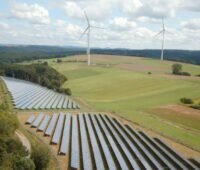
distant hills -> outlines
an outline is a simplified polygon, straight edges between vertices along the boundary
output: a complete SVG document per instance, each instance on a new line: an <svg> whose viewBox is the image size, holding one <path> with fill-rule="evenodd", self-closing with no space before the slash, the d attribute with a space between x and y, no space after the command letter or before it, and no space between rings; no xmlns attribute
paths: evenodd
<svg viewBox="0 0 200 170"><path fill-rule="evenodd" d="M28 45L0 45L0 62L12 63L17 62L25 61L34 59L51 58L59 58L61 57L74 55L81 54L85 54L85 48L69 46L68 47L54 46L50 46ZM99 48L93 48L90 53L97 54L107 54L112 55L131 56L135 56L153 58L160 58L160 50L154 49L135 50L131 49L111 49L105 48L107 49ZM164 54L164 58L167 60L179 61L182 62L196 64L200 65L200 50L198 51L186 50L174 50L168 49L170 50L165 50Z"/></svg>

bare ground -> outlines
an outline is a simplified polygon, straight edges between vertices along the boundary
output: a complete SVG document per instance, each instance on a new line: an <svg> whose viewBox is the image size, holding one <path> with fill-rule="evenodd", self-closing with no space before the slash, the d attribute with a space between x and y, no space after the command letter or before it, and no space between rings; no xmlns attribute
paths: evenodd
<svg viewBox="0 0 200 170"><path fill-rule="evenodd" d="M177 112L183 114L192 116L200 118L200 110L195 109L187 107L187 106L175 104L170 104L172 105L168 105L160 107L161 108L175 112Z"/></svg>

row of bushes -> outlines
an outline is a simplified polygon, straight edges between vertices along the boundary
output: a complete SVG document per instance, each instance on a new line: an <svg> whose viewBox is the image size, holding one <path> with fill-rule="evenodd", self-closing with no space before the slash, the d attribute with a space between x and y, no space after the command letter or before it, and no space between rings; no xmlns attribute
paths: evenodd
<svg viewBox="0 0 200 170"><path fill-rule="evenodd" d="M64 75L61 74L51 67L49 67L47 62L46 62L42 64L39 64L23 65L13 64L5 64L1 66L0 71L0 75L11 77L15 77L16 78L25 80L33 82L54 90L58 92L63 93L69 95L71 95L71 91L69 88L65 89L62 89L61 87L64 82L68 80L67 79Z"/></svg>
<svg viewBox="0 0 200 170"><path fill-rule="evenodd" d="M182 98L180 99L181 103L186 104L191 106L189 107L200 110L200 103L194 103L192 99L188 98Z"/></svg>

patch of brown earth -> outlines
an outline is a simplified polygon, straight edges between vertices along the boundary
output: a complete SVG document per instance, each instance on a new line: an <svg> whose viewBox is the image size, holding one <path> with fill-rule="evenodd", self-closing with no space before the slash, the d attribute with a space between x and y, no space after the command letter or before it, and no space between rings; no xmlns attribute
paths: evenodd
<svg viewBox="0 0 200 170"><path fill-rule="evenodd" d="M157 71L161 72L165 71L165 69L161 67L149 66L150 65L138 64L120 64L116 66L116 68L125 69L131 71L137 71L141 72L141 71L145 72L144 71L148 72L153 71Z"/></svg>
<svg viewBox="0 0 200 170"><path fill-rule="evenodd" d="M169 110L173 112L177 112L182 114L198 117L200 117L200 110L195 109L182 105L174 104L170 104L172 105L168 105L160 107L161 108L163 108Z"/></svg>

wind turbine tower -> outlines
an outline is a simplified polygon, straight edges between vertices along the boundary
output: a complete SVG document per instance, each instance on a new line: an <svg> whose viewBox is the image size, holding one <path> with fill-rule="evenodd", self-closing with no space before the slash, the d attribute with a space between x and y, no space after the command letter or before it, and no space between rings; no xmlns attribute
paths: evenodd
<svg viewBox="0 0 200 170"><path fill-rule="evenodd" d="M165 36L166 28L165 30L164 18L162 18L162 29L158 34L157 33L155 37L161 34L162 34L162 39L161 52L161 61L165 60L164 59L164 46Z"/></svg>
<svg viewBox="0 0 200 170"><path fill-rule="evenodd" d="M88 17L86 12L84 10L84 14L87 22L87 26L83 33L81 34L80 39L86 34L87 34L87 52L88 62L88 66L92 65L91 64L90 48L90 40L91 28L94 27L92 28L97 28L102 29L102 28L94 26L91 26L90 21Z"/></svg>

